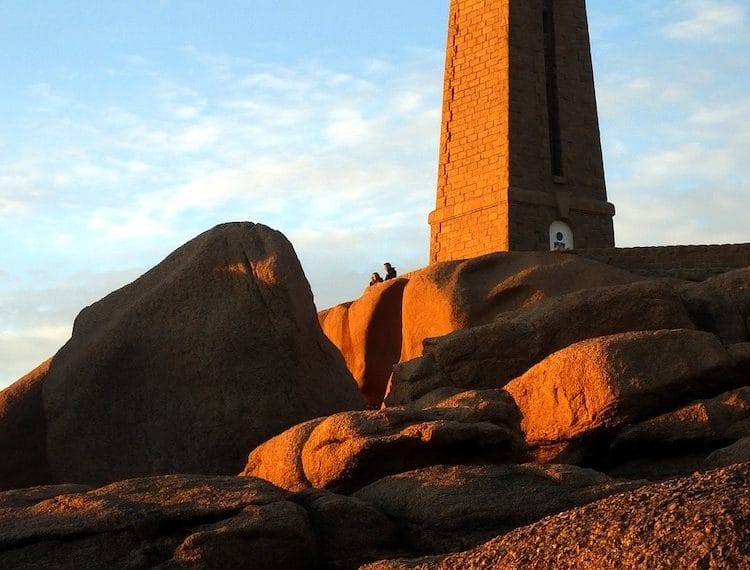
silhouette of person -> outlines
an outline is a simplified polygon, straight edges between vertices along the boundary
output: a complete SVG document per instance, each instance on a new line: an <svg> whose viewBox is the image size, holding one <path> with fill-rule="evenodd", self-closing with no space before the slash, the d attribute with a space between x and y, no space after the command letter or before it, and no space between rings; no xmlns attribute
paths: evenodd
<svg viewBox="0 0 750 570"><path fill-rule="evenodd" d="M383 282L383 280L379 274L379 273L375 272L373 273L372 273L369 285L371 286L377 284L375 283L379 283Z"/></svg>
<svg viewBox="0 0 750 570"><path fill-rule="evenodd" d="M385 264L384 262L385 276L385 280L388 280L393 279L397 277L397 273L395 268L388 262L386 262Z"/></svg>

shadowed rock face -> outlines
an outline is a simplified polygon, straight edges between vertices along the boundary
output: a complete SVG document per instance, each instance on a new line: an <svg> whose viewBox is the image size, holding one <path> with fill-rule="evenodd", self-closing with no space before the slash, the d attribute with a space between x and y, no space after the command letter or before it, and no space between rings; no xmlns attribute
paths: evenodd
<svg viewBox="0 0 750 570"><path fill-rule="evenodd" d="M750 494L747 490L750 483L750 464L743 464L637 489L550 517L531 525L517 529L466 552L443 557L436 557L406 561L384 561L365 566L365 570L451 570L459 568L484 569L548 568L561 569L595 568L599 569L684 568L750 568Z"/></svg>
<svg viewBox="0 0 750 570"><path fill-rule="evenodd" d="M616 457L625 458L647 454L663 455L673 453L677 453L707 445L733 442L745 437L750 437L750 387L745 386L722 394L712 399L695 401L686 406L650 419L621 432L614 440L611 447L611 453Z"/></svg>
<svg viewBox="0 0 750 570"><path fill-rule="evenodd" d="M260 479L252 478L174 475L128 480L97 489L71 485L20 490L0 494L0 567L14 570L48 568L210 568L306 569L317 567L356 567L362 562L387 555L392 535L391 524L379 511L357 499L321 492L295 497ZM347 522L346 532L332 532L331 528L345 518Z"/></svg>
<svg viewBox="0 0 750 570"><path fill-rule="evenodd" d="M249 223L222 224L187 243L139 279L83 310L76 320L71 340L55 355L42 388L44 414L47 420L47 449L53 482L101 483L143 475L180 472L231 474L242 469L249 449L300 421L344 410L360 409L365 405L341 357L320 329L310 289L291 245L282 234L267 227Z"/></svg>
<svg viewBox="0 0 750 570"><path fill-rule="evenodd" d="M46 422L42 405L42 386L51 360L47 360L6 389L0 392L0 472L0 490L10 489L51 483L51 477L46 452Z"/></svg>
<svg viewBox="0 0 750 570"><path fill-rule="evenodd" d="M566 465L512 465L482 465L436 466L386 477L358 491L354 496L376 506L392 520L398 521L410 543L410 550L416 553L449 552L468 548L511 529L537 521L545 516L585 504L609 495L639 486L644 482L617 481L595 471Z"/></svg>
<svg viewBox="0 0 750 570"><path fill-rule="evenodd" d="M710 467L723 466L728 466L737 463L750 462L750 437L744 437L731 445L717 450L710 454L705 460L705 464Z"/></svg>
<svg viewBox="0 0 750 570"><path fill-rule="evenodd" d="M722 300L728 300L740 314L746 325L745 333L750 335L750 330L747 326L750 321L750 266L715 276L703 282L703 288L706 294L718 291ZM720 331L724 330L724 326L718 330Z"/></svg>

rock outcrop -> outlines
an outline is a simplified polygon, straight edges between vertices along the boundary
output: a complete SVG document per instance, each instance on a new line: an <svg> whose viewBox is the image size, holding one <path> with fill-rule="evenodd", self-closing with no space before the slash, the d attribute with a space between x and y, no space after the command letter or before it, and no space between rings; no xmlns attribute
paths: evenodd
<svg viewBox="0 0 750 570"><path fill-rule="evenodd" d="M364 566L365 570L452 570L457 568L486 569L547 568L558 570L588 568L606 569L677 568L750 568L750 494L746 491L750 485L750 463L731 467L650 486L617 495L550 517L531 525L519 528L471 550L454 555L413 560L384 561Z"/></svg>
<svg viewBox="0 0 750 570"><path fill-rule="evenodd" d="M520 457L522 446L517 410L507 395L499 391L485 394L468 394L462 397L446 398L440 405L424 409L393 408L376 411L342 413L296 426L259 446L250 455L243 475L261 476L277 485L293 490L311 487L334 489L341 492L351 492L385 476L435 464L482 460L489 462L503 462Z"/></svg>
<svg viewBox="0 0 750 570"><path fill-rule="evenodd" d="M580 341L601 336L633 331L686 328L694 328L677 288L669 282L651 281L618 286L588 289L542 301L527 308L501 314L491 323L425 341L424 356L396 366L386 404L391 405L406 404L441 386L453 386L476 389L502 386L554 352Z"/></svg>
<svg viewBox="0 0 750 570"><path fill-rule="evenodd" d="M295 497L260 479L252 478L174 475L130 480L95 489L78 486L43 487L0 494L0 567L18 570L45 568L239 568L250 566L257 569L333 567L353 567L391 552L392 526L380 512L356 499L319 492L312 496ZM339 522L345 516L348 533L332 533L330 527Z"/></svg>
<svg viewBox="0 0 750 570"><path fill-rule="evenodd" d="M739 313L747 325L750 318L750 267L740 269L717 275L708 279L701 284L711 290L720 292L721 296L729 300ZM750 334L750 329L745 331Z"/></svg>
<svg viewBox="0 0 750 570"><path fill-rule="evenodd" d="M566 448L571 441L596 435L605 430L613 430L665 411L693 398L715 394L736 382L729 354L714 335L700 331L678 329L625 333L583 341L553 354L507 385L505 389L512 395L523 416L521 425L528 444L534 448L550 448L550 459L557 462L560 444Z"/></svg>
<svg viewBox="0 0 750 570"><path fill-rule="evenodd" d="M706 400L698 400L676 410L654 417L625 430L614 439L611 448L612 454L619 458L638 456L679 454L686 451L693 452L707 446L719 446L750 436L750 386L745 386Z"/></svg>
<svg viewBox="0 0 750 570"><path fill-rule="evenodd" d="M598 472L566 465L482 465L436 466L386 477L356 492L355 496L375 506L392 520L397 521L402 535L407 542L410 551L423 554L454 551L469 548L514 528L535 522L546 516L576 507L613 494L640 486L639 482L616 481Z"/></svg>
<svg viewBox="0 0 750 570"><path fill-rule="evenodd" d="M82 311L75 323L72 338L54 357L42 385L43 417L46 421L46 447L52 482L104 483L137 476L178 472L233 474L242 469L249 449L301 421L344 410L363 409L364 402L338 351L322 333L308 285L291 245L282 234L262 225L239 223L220 225L190 241L137 280Z"/></svg>
<svg viewBox="0 0 750 570"><path fill-rule="evenodd" d="M409 275L409 283L404 291L403 308L403 342L400 360L405 361L421 356L423 339L441 336L455 331L490 323L501 313L532 305L544 299L570 293L582 289L631 283L643 279L623 270L573 255L545 252L500 252L466 260L437 263Z"/></svg>
<svg viewBox="0 0 750 570"><path fill-rule="evenodd" d="M731 445L717 450L710 454L705 460L704 464L710 467L723 466L727 466L738 463L750 462L750 437L744 437Z"/></svg>
<svg viewBox="0 0 750 570"><path fill-rule="evenodd" d="M740 343L747 340L746 319L743 315L731 296L707 280L708 282L692 283L683 287L681 293L684 302L690 314L691 318L698 328L716 334L725 344Z"/></svg>
<svg viewBox="0 0 750 570"><path fill-rule="evenodd" d="M407 283L406 279L399 278L368 287L360 298L350 303L342 304L320 312L319 317L324 332L341 352L362 393L366 397L372 408L379 408L383 400L387 388L393 365L399 362L401 351L402 303L403 290Z"/></svg>
<svg viewBox="0 0 750 570"><path fill-rule="evenodd" d="M290 245L278 232L251 223L217 226L184 246L139 279L81 312L70 341L52 360L0 394L0 487L60 483L0 493L0 567L304 568L347 570L378 559L370 568L676 568L746 567L750 565L750 464L737 464L750 459L750 273L741 270L700 283L644 279L564 253L498 254L461 262L442 263L367 290L362 299L315 315L312 296ZM431 559L384 560L475 549ZM387 397L383 397L391 367L398 360ZM655 485L648 481L694 474Z"/></svg>

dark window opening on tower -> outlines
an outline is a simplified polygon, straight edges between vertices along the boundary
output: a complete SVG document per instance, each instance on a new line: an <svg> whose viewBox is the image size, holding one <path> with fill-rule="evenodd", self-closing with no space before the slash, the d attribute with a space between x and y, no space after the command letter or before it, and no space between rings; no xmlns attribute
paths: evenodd
<svg viewBox="0 0 750 570"><path fill-rule="evenodd" d="M545 0L543 11L544 54L545 60L546 86L549 141L552 175L556 177L563 177L563 163L561 133L559 109L559 100L557 76L556 45L553 4L555 0Z"/></svg>

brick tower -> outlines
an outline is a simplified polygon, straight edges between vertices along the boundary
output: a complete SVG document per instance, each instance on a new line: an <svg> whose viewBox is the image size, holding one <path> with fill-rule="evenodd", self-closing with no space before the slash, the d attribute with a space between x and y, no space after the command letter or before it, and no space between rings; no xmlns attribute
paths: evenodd
<svg viewBox="0 0 750 570"><path fill-rule="evenodd" d="M542 250L571 247L589 248L614 246L613 222L614 206L607 201L591 59L585 0L451 0L444 86L442 126L436 209L429 216L431 231L430 262L459 259L497 251Z"/></svg>

